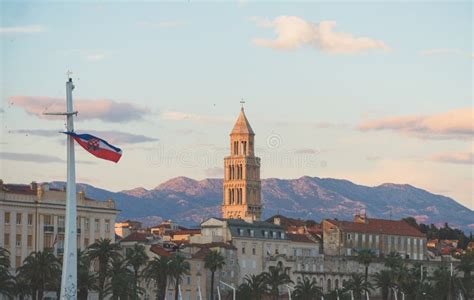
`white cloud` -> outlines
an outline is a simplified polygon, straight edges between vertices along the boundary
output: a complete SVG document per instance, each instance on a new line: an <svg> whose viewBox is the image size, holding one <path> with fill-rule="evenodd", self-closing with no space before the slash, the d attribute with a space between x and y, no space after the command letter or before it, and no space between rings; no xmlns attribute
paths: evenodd
<svg viewBox="0 0 474 300"><path fill-rule="evenodd" d="M474 153L470 152L446 152L444 153L440 153L432 155L431 158L432 161L447 163L460 164L474 164Z"/></svg>
<svg viewBox="0 0 474 300"><path fill-rule="evenodd" d="M391 49L382 41L366 37L355 37L351 34L342 32L334 32L333 29L337 23L333 21L322 21L318 24L310 22L295 16L280 16L272 20L256 17L251 18L258 26L275 29L276 38L272 39L254 38L253 43L258 46L282 50L294 50L306 45L310 45L321 51L332 54L351 54L363 52L371 50L380 50L387 51Z"/></svg>
<svg viewBox="0 0 474 300"><path fill-rule="evenodd" d="M26 25L28 26L24 26L4 27L0 27L0 33L28 33L37 33L44 32L45 30L45 28L43 26L39 25Z"/></svg>
<svg viewBox="0 0 474 300"><path fill-rule="evenodd" d="M429 115L414 115L391 117L364 121L359 124L358 128L363 131L376 130L389 130L401 132L416 136L421 138L442 139L465 139L474 137L474 108L462 108L441 113Z"/></svg>

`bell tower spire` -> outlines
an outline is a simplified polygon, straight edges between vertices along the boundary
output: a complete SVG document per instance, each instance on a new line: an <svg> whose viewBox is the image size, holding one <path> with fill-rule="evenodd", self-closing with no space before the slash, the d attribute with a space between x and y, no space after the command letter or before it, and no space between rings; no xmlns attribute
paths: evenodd
<svg viewBox="0 0 474 300"><path fill-rule="evenodd" d="M224 157L224 165L225 169L224 180L224 191L222 208L223 218L227 218L260 220L262 207L261 202L260 160L260 158L255 156L254 147L254 140L255 134L245 114L243 105L244 101L241 101L242 106L236 122L230 134L230 156Z"/></svg>

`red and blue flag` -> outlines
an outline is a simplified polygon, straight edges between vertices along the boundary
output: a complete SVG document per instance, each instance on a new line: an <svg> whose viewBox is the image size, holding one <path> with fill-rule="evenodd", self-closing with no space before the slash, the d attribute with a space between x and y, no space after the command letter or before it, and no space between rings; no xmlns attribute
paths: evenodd
<svg viewBox="0 0 474 300"><path fill-rule="evenodd" d="M89 134L77 134L73 132L63 132L68 135L69 135L80 145L87 151L93 155L99 158L112 161L116 163L119 161L122 155L122 150L110 144L104 140Z"/></svg>

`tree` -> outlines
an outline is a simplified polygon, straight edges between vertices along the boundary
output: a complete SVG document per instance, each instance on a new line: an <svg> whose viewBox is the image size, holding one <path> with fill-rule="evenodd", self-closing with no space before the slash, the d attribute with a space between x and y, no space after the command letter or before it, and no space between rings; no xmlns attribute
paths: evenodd
<svg viewBox="0 0 474 300"><path fill-rule="evenodd" d="M402 267L403 265L403 260L399 253L395 251L393 251L386 255L384 261L384 265L388 268L393 271L398 269Z"/></svg>
<svg viewBox="0 0 474 300"><path fill-rule="evenodd" d="M271 266L268 272L264 272L262 275L264 279L264 282L268 285L270 294L274 300L278 300L279 296L279 289L281 285L284 285L292 282L288 274L285 273L281 267L277 267Z"/></svg>
<svg viewBox="0 0 474 300"><path fill-rule="evenodd" d="M169 273L173 282L174 286L175 294L175 300L179 299L178 295L179 293L179 287L182 281L182 276L187 275L189 274L190 266L190 265L181 254L177 253L176 253L171 256L171 259L169 263Z"/></svg>
<svg viewBox="0 0 474 300"><path fill-rule="evenodd" d="M214 300L214 288L215 272L223 268L225 264L225 259L218 251L212 250L211 251L207 253L204 259L204 267L210 271L211 273L211 300Z"/></svg>
<svg viewBox="0 0 474 300"><path fill-rule="evenodd" d="M323 295L321 288L317 286L316 282L315 281L305 277L302 281L298 282L292 294L292 298L296 300L317 300L321 299L322 293Z"/></svg>
<svg viewBox="0 0 474 300"><path fill-rule="evenodd" d="M465 291L463 286L461 280L455 272L451 276L451 272L446 266L442 265L437 268L433 273L432 279L434 286L434 291L437 299L444 300L452 300L457 299L460 292L465 295Z"/></svg>
<svg viewBox="0 0 474 300"><path fill-rule="evenodd" d="M88 253L91 263L98 265L98 284L97 288L99 293L99 300L103 300L105 296L106 281L110 274L110 265L113 259L117 259L120 255L118 251L120 249L119 245L112 243L110 239L104 239L102 238L88 247Z"/></svg>
<svg viewBox="0 0 474 300"><path fill-rule="evenodd" d="M146 279L148 283L154 281L156 289L156 300L165 300L166 291L170 269L170 258L165 256L160 257L155 257L153 260L149 261L143 272L143 275Z"/></svg>
<svg viewBox="0 0 474 300"><path fill-rule="evenodd" d="M368 249L363 249L358 251L357 260L360 264L364 265L365 269L365 274L364 278L367 283L368 280L368 270L369 266L372 262L375 257L375 253L372 250Z"/></svg>
<svg viewBox="0 0 474 300"><path fill-rule="evenodd" d="M263 274L257 275L248 275L244 278L244 282L239 286L238 293L238 299L262 300L262 297L267 290L265 280Z"/></svg>
<svg viewBox="0 0 474 300"><path fill-rule="evenodd" d="M138 294L139 286L139 269L145 266L148 261L148 256L145 251L145 247L139 244L135 244L133 248L126 254L127 263L133 268L134 276L134 285L133 290L134 288L133 299L139 299L139 292Z"/></svg>
<svg viewBox="0 0 474 300"><path fill-rule="evenodd" d="M392 279L391 272L388 270L380 270L382 271L376 273L371 277L373 278L375 283L375 287L381 289L381 293L382 297L383 300L387 300L392 284Z"/></svg>
<svg viewBox="0 0 474 300"><path fill-rule="evenodd" d="M14 277L10 272L10 252L6 249L0 246L0 295L7 297L12 297L14 293L15 287Z"/></svg>
<svg viewBox="0 0 474 300"><path fill-rule="evenodd" d="M24 261L22 266L18 270L20 278L21 277L26 281L31 288L32 296L33 299L43 299L44 292L47 284L50 284L56 280L55 276L58 276L60 267L60 261L48 250L42 251L32 252Z"/></svg>
<svg viewBox="0 0 474 300"><path fill-rule="evenodd" d="M345 287L344 285L345 291L350 292L351 290L354 295L354 298L362 300L365 293L370 293L371 288L372 290L372 286L369 282L365 281L363 276L359 274L353 274L349 280L347 281Z"/></svg>
<svg viewBox="0 0 474 300"><path fill-rule="evenodd" d="M111 271L110 281L106 288L105 295L111 295L111 300L127 299L134 296L134 285L135 285L133 272L128 268L127 261L118 256L117 258L112 259L110 272Z"/></svg>
<svg viewBox="0 0 474 300"><path fill-rule="evenodd" d="M91 272L90 267L90 259L86 252L78 250L77 255L77 265L78 295L78 300L87 300L88 296L89 290L96 290L97 288L96 282L97 278L96 275Z"/></svg>
<svg viewBox="0 0 474 300"><path fill-rule="evenodd" d="M474 298L474 278L472 277L472 273L474 270L474 250L470 250L463 254L460 259L460 263L457 268L459 271L463 272L464 276L463 280L463 284L466 290L467 298Z"/></svg>
<svg viewBox="0 0 474 300"><path fill-rule="evenodd" d="M29 298L29 296L33 295L32 289L28 282L26 278L25 278L19 274L18 274L15 279L14 294L19 300L23 300Z"/></svg>

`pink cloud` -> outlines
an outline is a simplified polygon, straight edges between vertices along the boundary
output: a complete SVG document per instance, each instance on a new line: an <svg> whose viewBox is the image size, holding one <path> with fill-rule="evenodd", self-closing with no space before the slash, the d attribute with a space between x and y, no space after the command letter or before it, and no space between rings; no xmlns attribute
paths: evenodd
<svg viewBox="0 0 474 300"><path fill-rule="evenodd" d="M78 99L74 101L75 110L78 110L78 119L97 119L106 122L122 122L135 121L143 119L145 115L149 114L150 112L147 108L138 106L134 104L125 102L119 102L107 99L90 100ZM61 112L65 111L66 101L61 98L30 96L12 96L7 99L11 105L20 107L25 110L28 114L36 116L43 119L58 119L58 117L44 115L45 112Z"/></svg>
<svg viewBox="0 0 474 300"><path fill-rule="evenodd" d="M417 223L427 223L425 222L429 221L429 216L425 215L415 215L414 218L416 219Z"/></svg>
<svg viewBox="0 0 474 300"><path fill-rule="evenodd" d="M358 126L359 130L365 131L376 130L390 130L410 134L422 138L448 139L455 138L465 139L474 136L474 108L462 108L442 113L430 115L418 115L391 117L361 122Z"/></svg>
<svg viewBox="0 0 474 300"><path fill-rule="evenodd" d="M447 152L443 153L440 153L432 155L431 158L432 161L448 163L459 164L474 164L474 153L470 152Z"/></svg>
<svg viewBox="0 0 474 300"><path fill-rule="evenodd" d="M348 33L332 31L336 24L334 21L322 21L318 24L310 22L295 16L280 16L272 20L256 17L250 19L260 26L274 29L276 36L274 39L267 39L257 38L253 39L253 43L258 46L267 47L282 50L293 50L301 47L305 45L311 45L324 52L334 54L351 54L358 53L370 50L380 50L387 51L391 49L382 41L373 39L366 37L355 37Z"/></svg>

